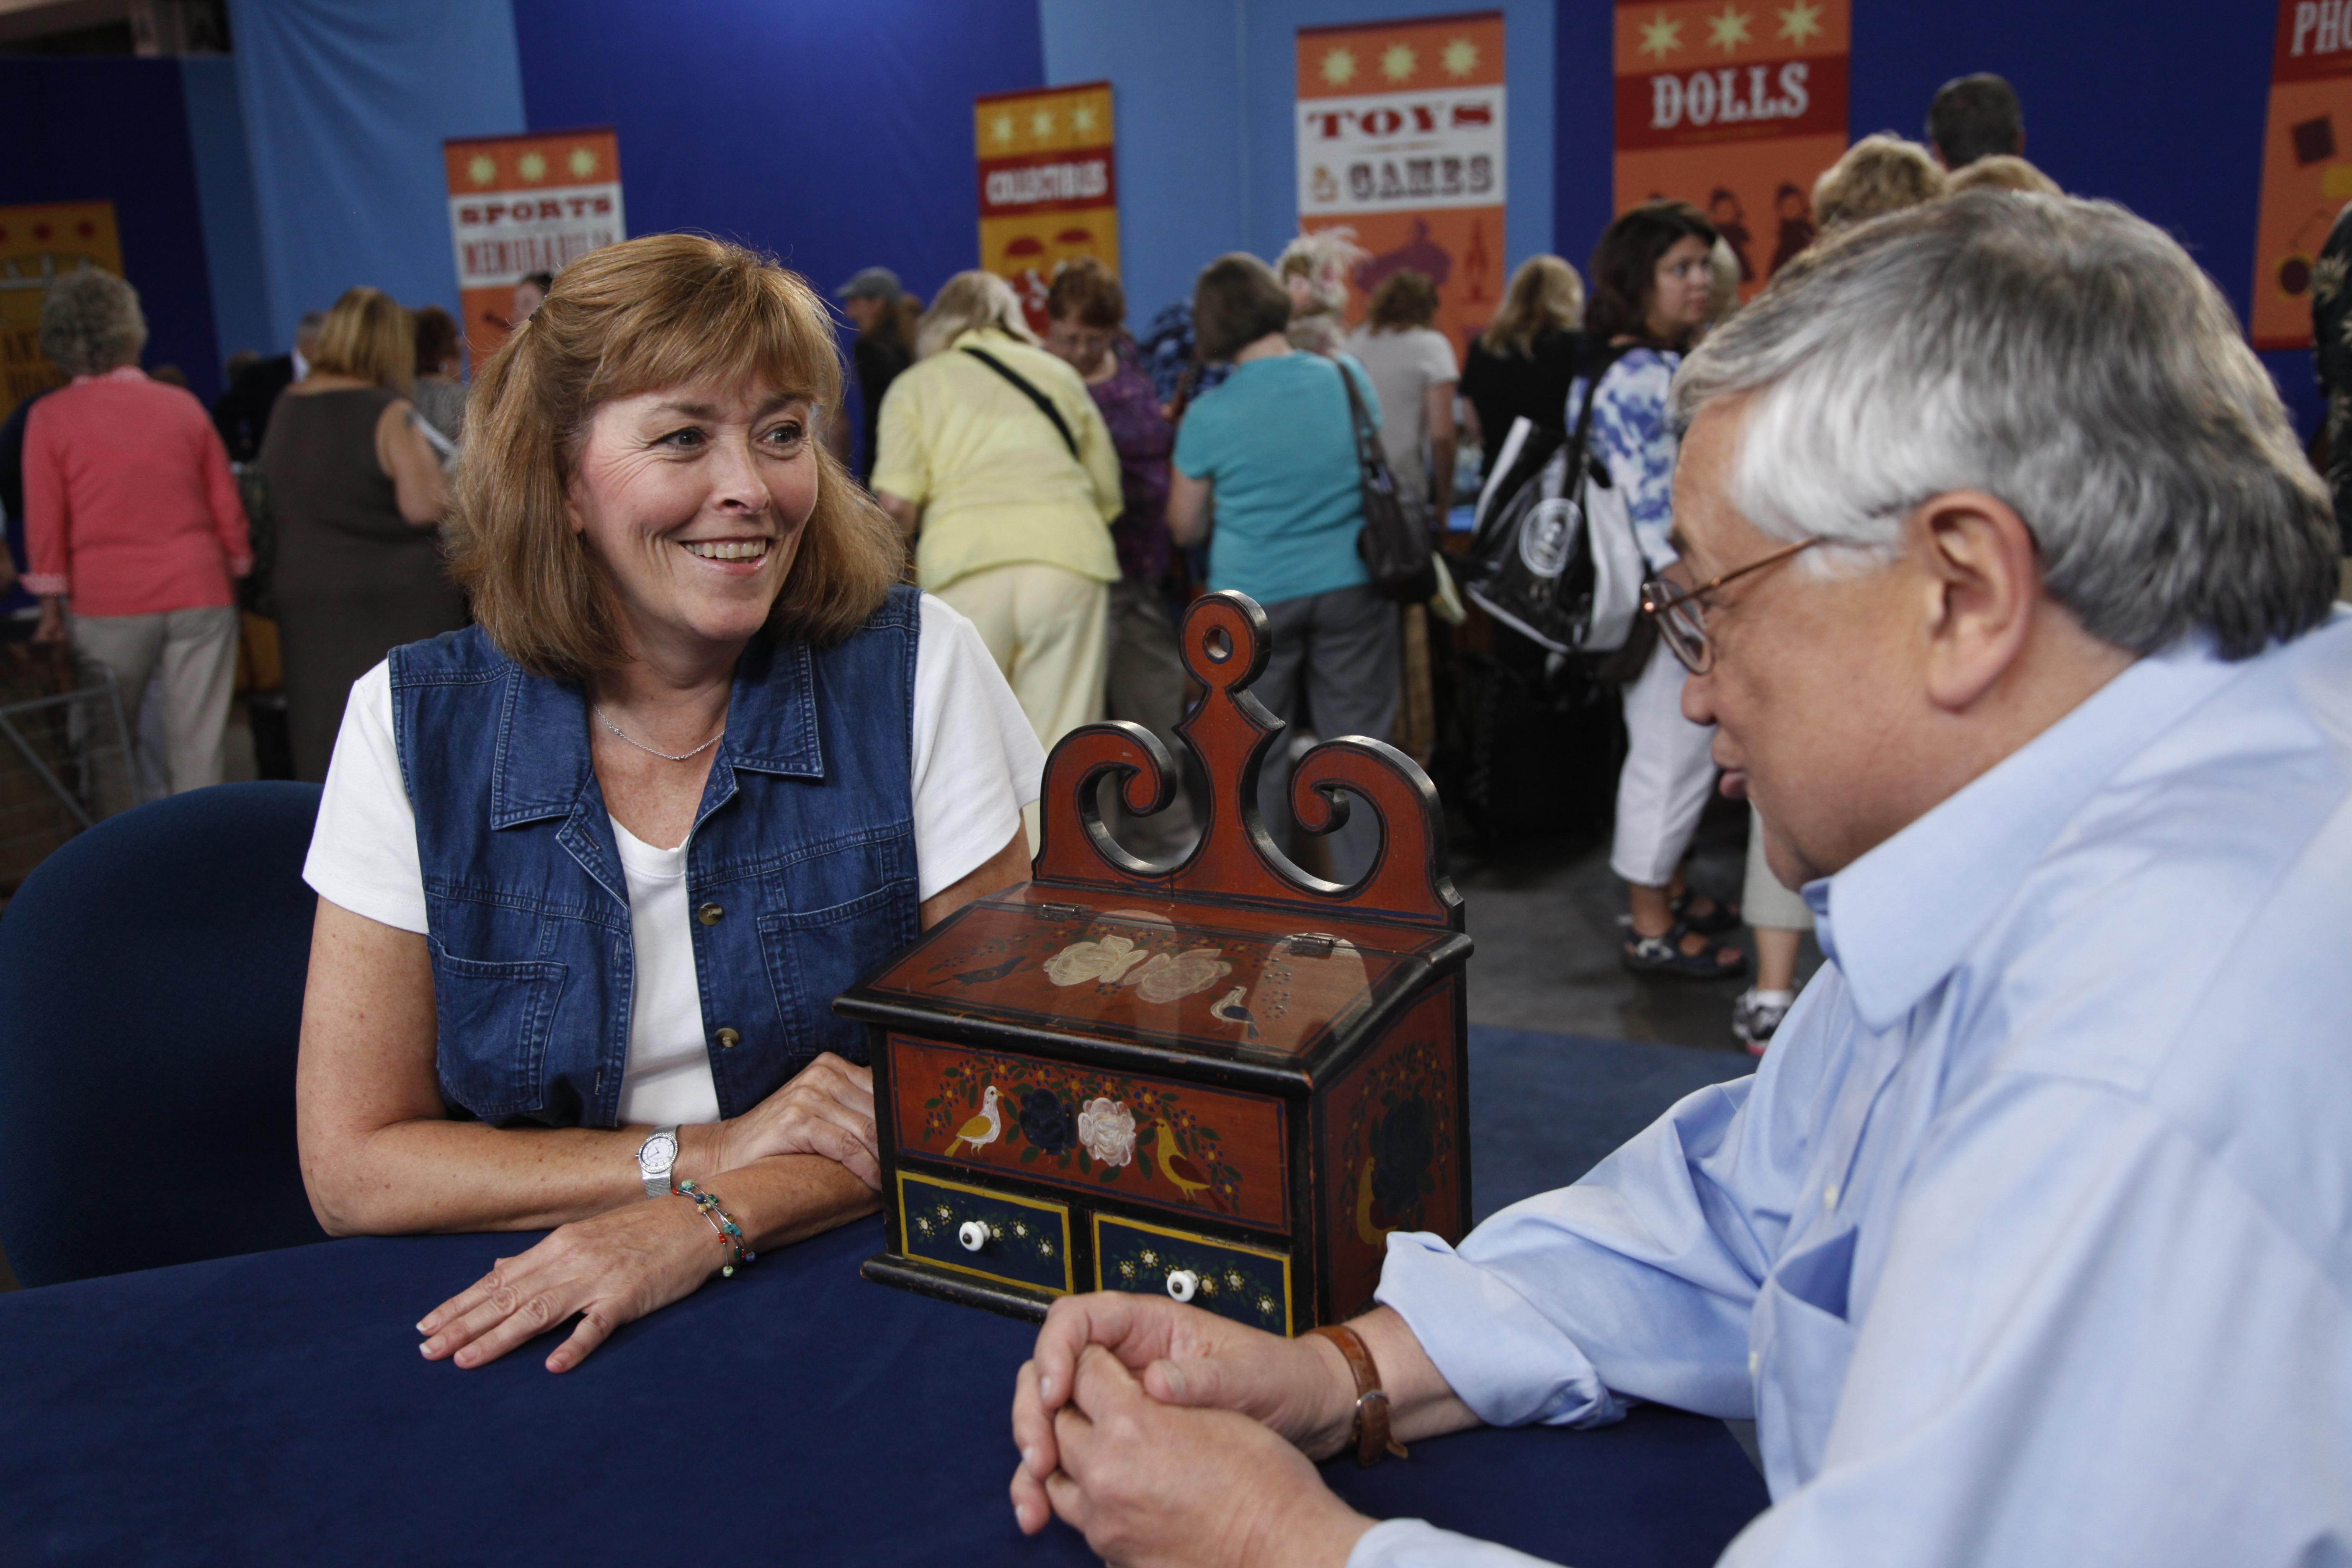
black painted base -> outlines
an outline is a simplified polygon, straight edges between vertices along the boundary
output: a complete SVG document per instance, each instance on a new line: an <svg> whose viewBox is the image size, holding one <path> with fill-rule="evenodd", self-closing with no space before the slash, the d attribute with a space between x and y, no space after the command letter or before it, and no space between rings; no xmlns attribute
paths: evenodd
<svg viewBox="0 0 2352 1568"><path fill-rule="evenodd" d="M909 1259L887 1252L867 1259L859 1268L864 1279L924 1295L981 1308L1003 1315L1034 1322L1043 1321L1055 1296L1051 1293L980 1279L916 1259Z"/></svg>

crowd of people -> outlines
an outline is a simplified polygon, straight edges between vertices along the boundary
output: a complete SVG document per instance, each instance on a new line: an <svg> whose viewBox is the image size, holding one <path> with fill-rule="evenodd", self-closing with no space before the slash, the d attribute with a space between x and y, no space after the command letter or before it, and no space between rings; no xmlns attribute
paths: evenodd
<svg viewBox="0 0 2352 1568"><path fill-rule="evenodd" d="M1431 609L1384 599L1365 569L1358 425L1370 422L1410 523L1443 536L1457 488L1515 428L1575 430L1622 497L1643 564L1654 575L1674 562L1670 388L1681 359L1756 286L1745 227L1721 191L1706 208L1659 200L1628 211L1600 237L1586 279L1562 257L1529 257L1465 354L1435 326L1439 289L1419 270L1388 271L1349 328L1350 279L1368 258L1344 227L1303 234L1271 262L1223 256L1138 339L1117 277L1092 258L1066 265L1051 285L1041 338L1003 281L979 270L949 279L928 309L887 267L868 267L836 289L855 391L817 435L903 531L914 583L971 620L1043 746L1106 716L1141 723L1177 756L1186 692L1173 625L1187 593L1237 588L1265 607L1276 652L1255 692L1277 716L1315 733L1392 736L1428 757ZM458 327L437 305L410 310L366 287L301 320L289 354L239 357L203 440L184 394L138 377L139 306L127 283L89 273L52 290L43 340L75 384L18 410L0 447L26 445L27 584L43 598L37 637L64 640L112 672L131 712L158 674L173 790L217 780L243 604L273 637L292 776L324 780L352 684L394 647L465 626L470 611L445 569L452 473L467 439L467 391ZM1735 931L1752 926L1756 973L1731 1013L1735 1037L1760 1054L1792 1001L1808 911L1765 867L1766 825L1751 812L1748 870L1738 900L1689 886L1687 856L1717 779L1710 730L1680 711L1681 669L1663 644L1636 637L1595 683L1620 695L1625 740L1608 863L1627 887L1622 962L1645 975L1713 980L1748 973ZM1789 209L1806 243L1771 260L1771 276L1866 220L1974 189L2057 193L2023 157L2023 118L2006 83L1980 76L1950 83L1930 110L1927 147L1886 132L1860 139ZM1277 845L1345 881L1361 873L1377 841L1365 819L1315 845L1295 833L1280 761L1263 774L1261 809ZM1149 859L1177 858L1195 836L1196 807L1181 785L1167 809L1138 819L1104 796L1121 841ZM530 321L557 280L536 273L514 286L511 325Z"/></svg>

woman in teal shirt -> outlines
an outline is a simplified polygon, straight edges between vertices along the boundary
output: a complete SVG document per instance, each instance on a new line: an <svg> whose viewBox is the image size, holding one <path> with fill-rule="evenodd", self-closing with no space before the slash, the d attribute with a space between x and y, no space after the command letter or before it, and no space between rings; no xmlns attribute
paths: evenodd
<svg viewBox="0 0 2352 1568"><path fill-rule="evenodd" d="M1197 280L1192 311L1198 355L1205 363L1232 360L1234 373L1187 410L1175 444L1168 521L1178 543L1197 544L1215 521L1209 556L1210 587L1247 593L1265 609L1273 644L1266 668L1252 691L1281 719L1307 723L1324 738L1353 734L1389 738L1400 690L1397 606L1374 595L1357 547L1363 522L1360 470L1343 374L1350 376L1376 428L1380 406L1370 379L1355 361L1299 353L1285 338L1291 300L1270 268L1255 258L1235 252L1209 265ZM1360 812L1331 837L1333 875L1352 883L1369 869L1380 838L1370 813ZM1261 773L1261 809L1269 832L1287 850L1295 824L1287 805L1290 769L1274 765Z"/></svg>

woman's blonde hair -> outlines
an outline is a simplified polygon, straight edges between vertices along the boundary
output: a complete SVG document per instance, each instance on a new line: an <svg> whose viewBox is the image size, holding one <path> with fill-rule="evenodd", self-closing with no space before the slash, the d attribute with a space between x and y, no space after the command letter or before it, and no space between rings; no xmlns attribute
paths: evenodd
<svg viewBox="0 0 2352 1568"><path fill-rule="evenodd" d="M1859 140L1817 179L1811 197L1819 232L1822 233L1938 199L1946 194L1946 176L1923 147L1889 132L1877 132Z"/></svg>
<svg viewBox="0 0 2352 1568"><path fill-rule="evenodd" d="M1990 188L2021 194L2061 195L2064 194L2057 183L2024 158L2011 154L1990 154L1977 159L1948 175L1945 194L1955 195L1970 189Z"/></svg>
<svg viewBox="0 0 2352 1568"><path fill-rule="evenodd" d="M376 289L362 286L348 289L330 311L320 330L316 352L308 357L313 370L351 376L406 396L414 391L415 352L415 328L409 312L396 301Z"/></svg>
<svg viewBox="0 0 2352 1568"><path fill-rule="evenodd" d="M1585 305L1582 282L1570 264L1556 255L1538 254L1523 262L1511 278L1504 303L1480 337L1481 343L1489 353L1505 357L1528 357L1535 338L1548 327L1570 332L1578 330Z"/></svg>
<svg viewBox="0 0 2352 1568"><path fill-rule="evenodd" d="M968 270L950 278L920 321L916 343L917 358L925 358L944 350L966 331L992 328L1034 347L1039 341L1028 325L1016 295L1006 280L986 271Z"/></svg>
<svg viewBox="0 0 2352 1568"><path fill-rule="evenodd" d="M573 679L625 662L622 612L603 563L570 521L570 500L591 417L601 404L707 379L754 379L815 405L808 442L819 469L816 501L767 624L772 636L822 645L841 640L866 622L906 570L898 531L840 467L814 433L841 397L834 330L823 303L802 279L753 251L700 236L664 233L595 249L563 269L542 307L491 356L474 382L449 531L453 575L471 595L474 616L500 650L534 675Z"/></svg>

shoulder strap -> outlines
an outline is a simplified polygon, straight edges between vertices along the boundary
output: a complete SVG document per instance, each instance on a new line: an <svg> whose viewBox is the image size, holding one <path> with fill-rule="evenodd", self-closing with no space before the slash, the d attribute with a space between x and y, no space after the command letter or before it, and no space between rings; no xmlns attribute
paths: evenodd
<svg viewBox="0 0 2352 1568"><path fill-rule="evenodd" d="M1636 345L1622 346L1603 343L1590 353L1584 374L1585 385L1581 405L1570 439L1571 484L1581 475L1591 414L1599 385L1614 364Z"/></svg>
<svg viewBox="0 0 2352 1568"><path fill-rule="evenodd" d="M1078 456L1077 443L1064 416L1045 395L1005 363L992 355L976 347L966 345L961 351L984 363L1021 392L1040 409L1054 426L1074 459Z"/></svg>
<svg viewBox="0 0 2352 1568"><path fill-rule="evenodd" d="M1369 468L1374 465L1385 466L1386 458L1357 384L1346 363L1336 358L1330 361L1338 373L1349 404L1351 423L1360 461Z"/></svg>

